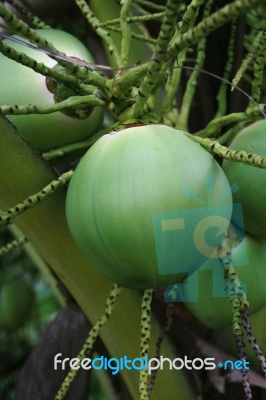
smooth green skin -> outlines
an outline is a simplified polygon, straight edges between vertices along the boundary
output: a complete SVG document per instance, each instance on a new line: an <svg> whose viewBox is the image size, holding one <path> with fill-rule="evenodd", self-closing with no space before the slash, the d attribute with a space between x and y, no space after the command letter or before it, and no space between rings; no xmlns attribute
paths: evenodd
<svg viewBox="0 0 266 400"><path fill-rule="evenodd" d="M233 162L224 160L223 164L223 168L231 184L237 183L239 190L233 194L234 202L242 204L243 212L245 226L245 230L249 233L256 236L266 238L266 170L243 164L239 162ZM235 138L232 142L229 147L234 150L244 150L251 153L255 153L262 156L266 156L266 120L260 120L244 128Z"/></svg>
<svg viewBox="0 0 266 400"><path fill-rule="evenodd" d="M250 304L249 311L251 315L263 307L266 303L266 245L252 237L246 235L246 242L248 258L248 263L245 265L236 266L235 270L240 281L246 285L247 289L247 298ZM187 307L199 320L212 329L223 329L232 324L232 314L230 302L227 297L213 297L213 270L201 270L198 275L199 279L198 283L199 297L199 302L185 302ZM245 249L245 241L242 241L232 252L232 263L234 266L236 260L242 260ZM185 286L182 294L184 300L189 294L189 287ZM220 282L221 291L224 286L223 273L221 268L221 284Z"/></svg>
<svg viewBox="0 0 266 400"><path fill-rule="evenodd" d="M3 284L0 288L0 328L11 329L15 329L23 325L23 324L28 318L31 312L34 301L34 291L31 285L25 277L20 277L10 280Z"/></svg>
<svg viewBox="0 0 266 400"><path fill-rule="evenodd" d="M184 243L179 243L180 256L177 262L176 274L162 275L158 271L152 218L154 213L193 209L193 218L198 212L203 219L210 214L207 207L202 215L202 207L209 205L205 178L207 173L212 173L215 178L212 189L214 203L223 194L230 189L227 179L217 162L203 149L180 131L161 125L148 125L129 128L124 130L107 134L97 141L85 155L78 166L71 180L67 195L66 208L67 219L72 235L82 250L98 269L108 278L124 287L142 289L156 287L163 288L184 279L184 270L191 273L200 266L198 260L198 252L189 253ZM201 203L181 192L184 187L189 187L193 193L201 199ZM231 204L230 194L223 202ZM230 220L231 210L226 217ZM215 227L215 216L213 223Z"/></svg>
<svg viewBox="0 0 266 400"><path fill-rule="evenodd" d="M85 140L94 134L102 125L104 111L102 107L95 107L89 117L85 119L79 119L67 116L61 112L39 115L18 115L14 116L8 115L8 119L18 128L20 132L31 145L39 151L44 152L73 143ZM0 105L21 105L34 104L37 106L49 106L54 104L53 94L47 89L46 82L46 78L30 69L11 60L0 53L0 67L1 71L0 78ZM51 42L59 51L63 51L66 55L75 57L90 62L94 62L90 53L84 45L76 38L68 33L54 29L38 29L37 32ZM50 58L45 54L5 39L4 42L16 50L24 53L49 67L53 67L57 62Z"/></svg>

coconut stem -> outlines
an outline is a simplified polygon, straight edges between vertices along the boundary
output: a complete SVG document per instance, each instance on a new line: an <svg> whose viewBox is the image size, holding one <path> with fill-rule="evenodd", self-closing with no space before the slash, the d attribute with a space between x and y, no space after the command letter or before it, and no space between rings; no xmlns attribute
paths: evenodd
<svg viewBox="0 0 266 400"><path fill-rule="evenodd" d="M230 239L226 239L219 247L217 252L221 265L224 269L225 287L225 291L230 301L232 307L233 319L233 329L234 335L242 335L242 311L247 307L248 309L249 305L245 292L242 287L238 277L232 264L231 249Z"/></svg>
<svg viewBox="0 0 266 400"><path fill-rule="evenodd" d="M97 97L93 95L89 95L85 96L72 96L66 99L54 104L50 106L38 106L31 104L19 106L17 105L4 105L0 107L0 111L5 115L17 115L40 114L49 114L60 111L67 110L85 110L91 107L99 107L97 106L103 107L105 106L105 102L101 100Z"/></svg>
<svg viewBox="0 0 266 400"><path fill-rule="evenodd" d="M191 139L199 143L202 147L208 151L221 157L227 160L237 162L242 162L249 165L260 168L266 168L266 157L244 151L237 151L230 149L227 147L222 145L217 141L212 140L208 138L201 138L197 136L186 133Z"/></svg>
<svg viewBox="0 0 266 400"><path fill-rule="evenodd" d="M248 370L247 370L243 368L241 370L243 386L246 397L246 400L251 400L252 398L251 388L250 386L249 375ZM245 347L243 338L243 334L239 335L235 335L236 346L238 351L239 356L242 361L247 359L246 358Z"/></svg>
<svg viewBox="0 0 266 400"><path fill-rule="evenodd" d="M76 0L76 3L79 8L86 19L87 21L106 44L109 52L114 56L117 65L119 65L119 53L117 48L113 40L108 31L107 31L103 28L100 26L100 22L96 16L94 14L89 6L89 4L84 0Z"/></svg>
<svg viewBox="0 0 266 400"><path fill-rule="evenodd" d="M146 355L148 357L149 350L150 336L151 314L151 305L153 289L146 289L143 296L142 300L141 311L141 329L140 352L140 357L144 360ZM140 396L140 400L149 400L148 391L148 371L144 369L140 371L140 377L139 386Z"/></svg>
<svg viewBox="0 0 266 400"><path fill-rule="evenodd" d="M242 320L244 329L245 329L248 340L253 350L253 351L257 358L260 363L263 372L266 377L266 361L264 356L262 353L252 330L249 318L248 308L245 308L243 312L242 313Z"/></svg>
<svg viewBox="0 0 266 400"><path fill-rule="evenodd" d="M223 77L224 80L229 80L232 72L234 61L234 49L236 37L236 19L232 21L230 31L230 36L227 51L226 63L224 68ZM225 81L221 81L220 87L216 96L217 104L217 110L215 115L215 119L216 118L220 117L226 114L227 108L227 95L228 85Z"/></svg>
<svg viewBox="0 0 266 400"><path fill-rule="evenodd" d="M156 345L156 353L155 358L159 358L161 353L161 348L163 340L170 329L173 321L173 313L174 303L167 303L166 314L166 323L159 336ZM149 398L154 387L158 369L156 369L152 371L152 372L149 385L147 390Z"/></svg>
<svg viewBox="0 0 266 400"><path fill-rule="evenodd" d="M116 300L121 291L121 287L116 284L114 284L110 293L108 297L107 296L106 306L105 310L103 314L92 328L89 333L88 337L82 348L80 352L76 358L82 361L91 350L102 329L105 325L109 319L113 311L115 306ZM68 373L61 386L54 400L63 400L70 386L78 371L77 369L71 369Z"/></svg>
<svg viewBox="0 0 266 400"><path fill-rule="evenodd" d="M37 29L46 28L50 28L50 26L45 22L41 20L41 19L34 15L25 8L20 4L13 0L6 0L6 2L10 4L20 15L25 17L28 21L29 20L36 30Z"/></svg>
<svg viewBox="0 0 266 400"><path fill-rule="evenodd" d="M228 297L230 301L232 307L233 319L233 331L235 338L238 352L241 360L245 362L247 358L244 348L245 347L244 343L242 330L243 324L243 314L244 310L248 310L249 304L247 300L246 295L243 289L232 264L230 237L218 248L218 256L221 264L224 269L225 285L225 290ZM243 387L246 396L246 400L251 400L252 398L251 390L248 371L243 366L241 369Z"/></svg>
<svg viewBox="0 0 266 400"><path fill-rule="evenodd" d="M0 257L3 256L4 256L10 252L14 249L20 247L22 247L28 241L26 237L25 236L21 236L20 238L15 239L6 245L0 248Z"/></svg>
<svg viewBox="0 0 266 400"><path fill-rule="evenodd" d="M253 57L254 63L254 76L251 82L251 94L252 98L256 101L260 101L261 95L261 89L263 86L263 80L265 64L266 48L266 19L265 17L264 22L262 29L261 36L259 42L258 50L254 58Z"/></svg>
<svg viewBox="0 0 266 400"><path fill-rule="evenodd" d="M58 179L54 180L48 185L40 191L24 200L24 201L20 203L6 211L0 214L0 226L8 225L10 221L18 215L33 207L52 196L56 191L67 183L71 178L73 174L72 170L61 175Z"/></svg>
<svg viewBox="0 0 266 400"><path fill-rule="evenodd" d="M37 62L35 59L28 56L24 53L16 50L11 46L6 43L0 42L0 52L4 55L10 59L14 61L30 68L37 73L47 76L71 86L72 87L78 87L79 83L78 79L73 76L65 74L61 72L60 73L54 69L46 66L42 63ZM26 46L28 44L25 42Z"/></svg>
<svg viewBox="0 0 266 400"><path fill-rule="evenodd" d="M168 0L167 2L165 14L162 23L160 32L157 41L155 49L154 54L155 59L150 63L147 73L139 89L137 99L134 108L134 117L137 118L143 115L144 106L148 99L152 90L156 84L157 78L164 63L164 57L160 57L167 52L168 45L174 33L178 11L178 0Z"/></svg>

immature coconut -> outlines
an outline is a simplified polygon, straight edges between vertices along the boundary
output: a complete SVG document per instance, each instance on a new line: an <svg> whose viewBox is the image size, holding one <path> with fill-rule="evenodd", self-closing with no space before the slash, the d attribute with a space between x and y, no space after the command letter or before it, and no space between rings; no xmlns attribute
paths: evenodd
<svg viewBox="0 0 266 400"><path fill-rule="evenodd" d="M225 174L212 156L182 132L166 126L153 124L133 127L105 135L90 148L79 164L71 180L67 194L66 209L68 223L73 236L79 246L96 267L108 278L122 286L141 290L156 287L163 288L176 282L180 282L203 264L221 242L228 227L232 210L232 201L230 187Z"/></svg>
<svg viewBox="0 0 266 400"><path fill-rule="evenodd" d="M224 160L223 165L223 169L230 183L238 185L238 189L233 195L235 202L242 204L245 226L245 230L252 235L266 239L266 193L265 189L266 185L266 170L263 168L258 168L239 162ZM266 120L262 119L247 126L238 133L230 144L230 149L237 151L244 151L266 157Z"/></svg>

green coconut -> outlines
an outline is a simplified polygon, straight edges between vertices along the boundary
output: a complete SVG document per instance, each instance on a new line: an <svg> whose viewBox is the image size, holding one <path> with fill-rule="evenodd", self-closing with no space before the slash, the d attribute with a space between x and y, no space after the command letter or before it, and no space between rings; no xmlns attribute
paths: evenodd
<svg viewBox="0 0 266 400"><path fill-rule="evenodd" d="M75 172L69 186L66 203L66 212L68 223L74 239L93 264L108 278L124 287L139 289L154 288L164 288L171 284L183 281L187 276L201 266L221 242L229 225L232 209L232 201L230 188L227 178L218 164L209 153L182 132L166 126L155 125L136 126L106 134L92 146L82 159ZM206 242L206 233L208 237L208 246Z"/></svg>

